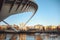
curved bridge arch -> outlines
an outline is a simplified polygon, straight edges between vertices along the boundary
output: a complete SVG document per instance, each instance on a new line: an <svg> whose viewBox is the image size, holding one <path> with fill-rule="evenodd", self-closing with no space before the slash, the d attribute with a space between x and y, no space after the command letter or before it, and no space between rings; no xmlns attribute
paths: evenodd
<svg viewBox="0 0 60 40"><path fill-rule="evenodd" d="M32 14L30 18L29 19L29 21L28 19L24 26L28 23L35 14L38 8L37 4L34 2L30 0L0 0L0 23L1 21L5 22L3 20L12 15L25 12L32 12L33 9L34 11L33 16ZM5 23L7 24L6 21Z"/></svg>

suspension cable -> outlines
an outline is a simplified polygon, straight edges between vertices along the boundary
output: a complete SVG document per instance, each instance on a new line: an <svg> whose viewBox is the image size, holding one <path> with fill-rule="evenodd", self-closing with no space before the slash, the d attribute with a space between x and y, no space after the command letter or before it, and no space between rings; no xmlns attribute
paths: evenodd
<svg viewBox="0 0 60 40"><path fill-rule="evenodd" d="M18 30L17 30L11 26L5 21L3 19L3 22L9 26L16 32L18 32Z"/></svg>

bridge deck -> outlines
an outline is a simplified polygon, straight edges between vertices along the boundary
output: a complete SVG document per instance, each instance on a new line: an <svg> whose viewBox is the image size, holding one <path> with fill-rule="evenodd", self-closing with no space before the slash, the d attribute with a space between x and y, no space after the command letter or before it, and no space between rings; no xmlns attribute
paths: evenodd
<svg viewBox="0 0 60 40"><path fill-rule="evenodd" d="M1 31L0 29L0 34L6 33L7 34L16 34L25 33L29 34L27 33L31 34L29 33L44 33L55 34L60 34L60 31L33 31L35 32L29 31L17 31L19 32L12 31L8 30L10 31Z"/></svg>

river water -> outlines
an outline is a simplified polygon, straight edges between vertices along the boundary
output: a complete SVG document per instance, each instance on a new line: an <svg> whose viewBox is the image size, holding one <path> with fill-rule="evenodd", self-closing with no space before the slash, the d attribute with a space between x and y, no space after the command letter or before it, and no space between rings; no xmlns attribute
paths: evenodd
<svg viewBox="0 0 60 40"><path fill-rule="evenodd" d="M1 36L3 34L0 34L0 40L56 40L60 40L60 35L54 34L41 34L35 33L37 34L4 34L6 35L5 39ZM1 37L2 37L2 38L1 39Z"/></svg>

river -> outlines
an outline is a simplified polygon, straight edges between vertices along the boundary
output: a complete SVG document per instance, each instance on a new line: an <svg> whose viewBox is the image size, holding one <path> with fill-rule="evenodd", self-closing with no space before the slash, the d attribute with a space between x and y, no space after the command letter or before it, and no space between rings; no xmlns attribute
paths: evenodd
<svg viewBox="0 0 60 40"><path fill-rule="evenodd" d="M0 34L0 40L60 40L60 35L54 34L45 34L35 33L37 34ZM6 35L6 37L4 36ZM3 36L3 37L2 38L2 36ZM4 37L5 37L5 38L4 39Z"/></svg>

